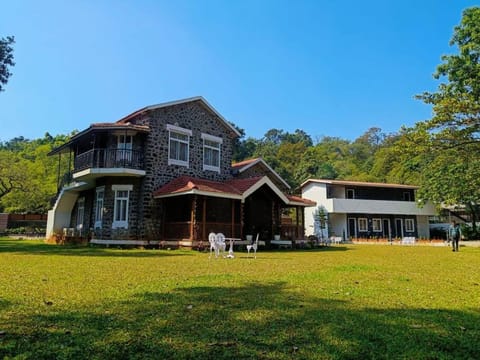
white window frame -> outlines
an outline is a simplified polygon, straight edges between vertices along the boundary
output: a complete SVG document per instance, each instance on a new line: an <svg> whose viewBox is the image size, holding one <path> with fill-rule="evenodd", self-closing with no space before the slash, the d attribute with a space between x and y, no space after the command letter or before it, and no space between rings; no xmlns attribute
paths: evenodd
<svg viewBox="0 0 480 360"><path fill-rule="evenodd" d="M372 221L372 231L375 232L382 232L382 219L378 218L373 218Z"/></svg>
<svg viewBox="0 0 480 360"><path fill-rule="evenodd" d="M367 218L358 218L358 232L368 232L368 222ZM365 226L362 226L363 222Z"/></svg>
<svg viewBox="0 0 480 360"><path fill-rule="evenodd" d="M106 187L102 186L96 188L95 207L95 217L94 228L102 228L103 221L104 205L105 192L105 188Z"/></svg>
<svg viewBox="0 0 480 360"><path fill-rule="evenodd" d="M128 229L129 211L129 203L130 193L133 189L133 185L112 185L112 191L114 191L114 206L112 227L113 229L122 228ZM120 211L119 204L124 204L125 208L125 218L117 220L117 212ZM127 192L126 196L120 196L122 192Z"/></svg>
<svg viewBox="0 0 480 360"><path fill-rule="evenodd" d="M77 212L76 225L76 229L80 231L83 229L83 225L85 218L85 199L86 198L82 197L77 200Z"/></svg>
<svg viewBox="0 0 480 360"><path fill-rule="evenodd" d="M117 137L117 150L116 159L119 160L126 160L131 161L132 156L133 144L133 137L132 135L118 134Z"/></svg>
<svg viewBox="0 0 480 360"><path fill-rule="evenodd" d="M405 219L405 232L413 233L415 230L415 224L414 219Z"/></svg>
<svg viewBox="0 0 480 360"><path fill-rule="evenodd" d="M220 173L221 155L221 146L223 143L223 139L219 137L203 133L202 132L201 137L203 140L203 170L214 171ZM218 166L213 165L209 164L206 164L207 158L205 153L211 150L216 155L218 162ZM205 142L215 143L219 146L216 147L211 145Z"/></svg>
<svg viewBox="0 0 480 360"><path fill-rule="evenodd" d="M168 154L168 165L177 165L182 166L189 167L189 152L190 138L192 135L192 131L175 125L167 124L167 130L169 131ZM177 143L186 145L186 160L172 158L173 155L171 153L172 142L177 142ZM187 140L178 139L176 138L172 138L172 133L184 136L187 136Z"/></svg>
<svg viewBox="0 0 480 360"><path fill-rule="evenodd" d="M403 193L403 201L411 201L411 196L410 192L406 191L404 192Z"/></svg>

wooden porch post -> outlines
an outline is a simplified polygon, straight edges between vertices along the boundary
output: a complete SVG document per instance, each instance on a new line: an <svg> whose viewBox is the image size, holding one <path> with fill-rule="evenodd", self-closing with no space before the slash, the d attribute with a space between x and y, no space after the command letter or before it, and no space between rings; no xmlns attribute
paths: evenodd
<svg viewBox="0 0 480 360"><path fill-rule="evenodd" d="M302 222L301 223L302 227L301 234L302 239L306 238L305 237L305 211L304 213L305 208L303 207L301 207L301 218Z"/></svg>
<svg viewBox="0 0 480 360"><path fill-rule="evenodd" d="M296 239L299 239L299 207L297 206L295 207L296 211Z"/></svg>
<svg viewBox="0 0 480 360"><path fill-rule="evenodd" d="M197 195L194 195L192 200L191 209L190 228L190 240L192 241L196 240L195 232L195 228L196 210L196 205Z"/></svg>
<svg viewBox="0 0 480 360"><path fill-rule="evenodd" d="M275 225L276 221L275 212L275 200L272 200L271 215L272 219L271 226L271 237L273 240L275 233Z"/></svg>
<svg viewBox="0 0 480 360"><path fill-rule="evenodd" d="M231 199L231 237L234 238L235 238L235 200L233 199Z"/></svg>
<svg viewBox="0 0 480 360"><path fill-rule="evenodd" d="M203 196L202 211L202 240L206 240L207 239L206 232L206 203L207 201L206 196Z"/></svg>
<svg viewBox="0 0 480 360"><path fill-rule="evenodd" d="M243 239L244 237L244 203L245 202L241 201L240 206L240 238Z"/></svg>

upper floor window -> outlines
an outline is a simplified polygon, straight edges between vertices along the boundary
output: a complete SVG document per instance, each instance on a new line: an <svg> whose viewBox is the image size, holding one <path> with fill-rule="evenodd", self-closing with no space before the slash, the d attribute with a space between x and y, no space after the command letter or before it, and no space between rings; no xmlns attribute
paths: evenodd
<svg viewBox="0 0 480 360"><path fill-rule="evenodd" d="M167 129L169 132L169 145L168 160L168 164L171 165L189 166L189 140L192 135L192 130L186 129L173 125L167 124Z"/></svg>
<svg viewBox="0 0 480 360"><path fill-rule="evenodd" d="M410 192L406 191L407 192L403 192L403 200L406 201L411 201L411 196Z"/></svg>
<svg viewBox="0 0 480 360"><path fill-rule="evenodd" d="M221 145L223 142L222 138L202 133L203 145L203 170L208 170L220 172L220 161Z"/></svg>
<svg viewBox="0 0 480 360"><path fill-rule="evenodd" d="M355 194L354 189L347 189L346 192L346 198L349 199L353 199L355 198Z"/></svg>
<svg viewBox="0 0 480 360"><path fill-rule="evenodd" d="M97 228L101 228L102 226L103 215L104 205L104 199L105 187L101 186L103 187L98 187L96 190L95 211L95 222L94 227Z"/></svg>
<svg viewBox="0 0 480 360"><path fill-rule="evenodd" d="M112 225L112 228L128 228L129 202L129 196L130 192L133 188L133 185L112 185L112 189L115 193L114 206L114 217Z"/></svg>

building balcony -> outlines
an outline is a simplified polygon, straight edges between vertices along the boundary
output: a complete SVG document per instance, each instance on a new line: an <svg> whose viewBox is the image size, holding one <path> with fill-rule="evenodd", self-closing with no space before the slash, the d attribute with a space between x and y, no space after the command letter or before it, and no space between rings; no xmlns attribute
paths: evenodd
<svg viewBox="0 0 480 360"><path fill-rule="evenodd" d="M146 174L144 164L143 152L134 150L110 149L103 149L99 148L90 150L80 154L75 157L74 162L73 179L78 180L87 178L91 178L103 176L143 176Z"/></svg>
<svg viewBox="0 0 480 360"><path fill-rule="evenodd" d="M435 209L432 203L426 203L423 207L418 206L416 202L410 201L396 201L376 200L342 199L335 198L333 199L326 199L324 204L328 213L359 213L361 214L366 213L400 215L419 215L430 216L435 214Z"/></svg>

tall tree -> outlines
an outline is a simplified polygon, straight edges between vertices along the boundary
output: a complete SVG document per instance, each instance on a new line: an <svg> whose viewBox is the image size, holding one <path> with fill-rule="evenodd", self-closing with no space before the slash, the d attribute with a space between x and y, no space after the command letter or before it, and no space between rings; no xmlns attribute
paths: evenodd
<svg viewBox="0 0 480 360"><path fill-rule="evenodd" d="M8 36L5 38L0 38L0 92L4 90L4 86L7 84L8 80L11 75L9 68L14 66L13 47L11 46L15 43L14 36Z"/></svg>
<svg viewBox="0 0 480 360"><path fill-rule="evenodd" d="M442 62L437 68L433 77L442 81L435 92L425 92L417 97L426 103L432 105L433 115L431 119L417 124L413 129L406 129L402 135L409 140L408 145L402 150L409 149L413 159L409 165L420 167L421 180L422 186L419 194L421 198L433 200L438 203L455 205L464 204L471 212L474 228L480 202L480 76L480 7L472 7L464 11L460 24L455 27L450 44L458 49L458 53L442 56Z"/></svg>

